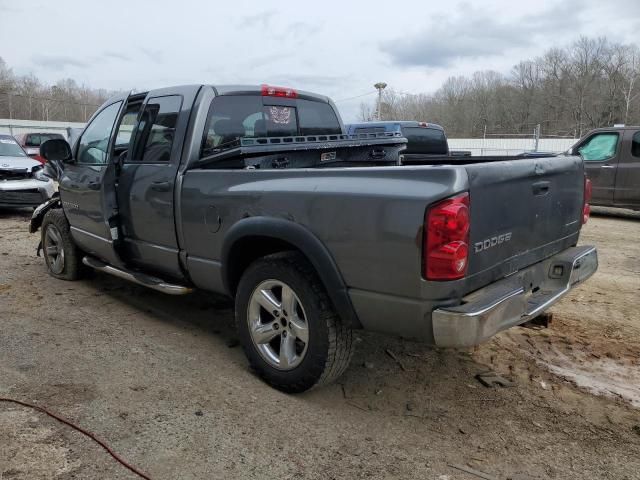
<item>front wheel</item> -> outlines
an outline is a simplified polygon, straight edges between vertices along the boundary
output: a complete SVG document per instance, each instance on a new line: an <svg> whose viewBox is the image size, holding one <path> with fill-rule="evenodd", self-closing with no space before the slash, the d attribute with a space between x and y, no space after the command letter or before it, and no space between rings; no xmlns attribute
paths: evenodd
<svg viewBox="0 0 640 480"><path fill-rule="evenodd" d="M66 280L76 280L79 276L82 266L81 264L80 253L71 236L69 225L64 213L61 209L51 209L45 215L42 224L42 245L43 253L48 272L51 275L56 278Z"/></svg>
<svg viewBox="0 0 640 480"><path fill-rule="evenodd" d="M252 367L266 382L280 390L291 393L301 392L316 386L329 383L338 378L348 366L353 351L352 332L342 321L335 311L318 276L307 260L298 253L288 252L268 256L254 262L244 273L239 284L236 297L236 325L242 345Z"/></svg>

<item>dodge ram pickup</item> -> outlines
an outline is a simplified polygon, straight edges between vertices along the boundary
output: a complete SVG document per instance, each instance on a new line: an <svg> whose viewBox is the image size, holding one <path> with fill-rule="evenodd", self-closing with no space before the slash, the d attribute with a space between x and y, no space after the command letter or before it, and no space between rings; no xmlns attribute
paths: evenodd
<svg viewBox="0 0 640 480"><path fill-rule="evenodd" d="M500 331L536 317L597 270L597 252L593 246L577 246L581 227L588 217L589 188L581 157L498 159L436 157L429 165L403 165L399 159L407 139L387 132L348 135L332 102L326 97L288 88L193 85L119 96L107 101L92 117L73 149L63 140L50 140L40 147L49 173L58 177L60 194L34 211L30 231L41 229L41 244L49 273L58 279L75 280L89 267L172 295L186 294L195 288L234 297L237 334L252 367L268 384L287 392L300 392L336 379L347 367L354 347L353 329L366 329L420 339L442 347L474 346Z"/></svg>

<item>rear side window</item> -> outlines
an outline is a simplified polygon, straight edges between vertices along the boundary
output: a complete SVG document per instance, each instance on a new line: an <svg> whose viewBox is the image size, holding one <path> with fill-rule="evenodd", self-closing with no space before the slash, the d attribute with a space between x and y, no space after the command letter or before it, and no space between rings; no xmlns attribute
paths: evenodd
<svg viewBox="0 0 640 480"><path fill-rule="evenodd" d="M144 163L168 163L171 158L171 152L175 136L176 125L182 102L182 97L175 95L160 97L150 98L146 104L140 118L137 128L134 152L132 157L133 161L140 161Z"/></svg>
<svg viewBox="0 0 640 480"><path fill-rule="evenodd" d="M210 155L238 145L240 138L273 137L281 137L301 135L336 134L341 133L341 128L335 112L329 104L321 102L299 99L285 105L273 105L271 98L258 95L227 95L214 98L209 111L202 146L202 156Z"/></svg>
<svg viewBox="0 0 640 480"><path fill-rule="evenodd" d="M597 133L590 138L578 150L585 161L605 161L615 156L619 137L618 133Z"/></svg>
<svg viewBox="0 0 640 480"><path fill-rule="evenodd" d="M404 153L411 154L424 154L447 155L448 149L446 138L443 130L433 128L415 127L403 127L402 130L403 135L408 141L407 147Z"/></svg>

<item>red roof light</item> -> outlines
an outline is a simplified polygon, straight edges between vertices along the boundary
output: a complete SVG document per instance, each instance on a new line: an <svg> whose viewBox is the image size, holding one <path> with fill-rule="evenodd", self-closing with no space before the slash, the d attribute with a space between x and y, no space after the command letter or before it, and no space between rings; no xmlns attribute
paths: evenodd
<svg viewBox="0 0 640 480"><path fill-rule="evenodd" d="M263 84L261 87L261 92L262 96L270 96L286 98L297 98L298 95L296 90L292 88L286 87L282 87L274 86Z"/></svg>

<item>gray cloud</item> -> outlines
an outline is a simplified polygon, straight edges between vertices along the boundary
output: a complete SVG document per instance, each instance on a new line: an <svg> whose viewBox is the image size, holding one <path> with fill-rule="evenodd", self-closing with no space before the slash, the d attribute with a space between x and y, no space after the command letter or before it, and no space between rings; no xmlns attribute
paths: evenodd
<svg viewBox="0 0 640 480"><path fill-rule="evenodd" d="M138 49L149 59L155 63L162 63L163 58L163 54L160 50L141 47Z"/></svg>
<svg viewBox="0 0 640 480"><path fill-rule="evenodd" d="M532 46L539 36L570 27L577 30L580 24L578 0L571 0L539 13L523 16L516 20L502 21L496 16L469 5L460 6L465 15L451 16L442 16L434 18L430 26L412 37L405 37L380 45L381 50L389 55L394 63L403 66L446 67L461 59L499 55L513 48Z"/></svg>
<svg viewBox="0 0 640 480"><path fill-rule="evenodd" d="M301 38L315 35L317 33L320 31L323 25L319 22L314 24L307 22L302 21L298 21L291 24L285 29L295 37Z"/></svg>
<svg viewBox="0 0 640 480"><path fill-rule="evenodd" d="M300 86L311 89L321 89L332 88L348 80L348 77L344 76L319 75L305 74L297 74L282 74L270 76L271 81L286 85Z"/></svg>
<svg viewBox="0 0 640 480"><path fill-rule="evenodd" d="M88 68L90 65L86 62L73 57L62 55L52 55L38 54L32 56L31 59L36 66L48 69L57 70L62 70L67 67Z"/></svg>
<svg viewBox="0 0 640 480"><path fill-rule="evenodd" d="M106 59L111 59L125 61L131 61L131 57L127 55L118 52L110 51L106 51L102 53L102 57Z"/></svg>
<svg viewBox="0 0 640 480"><path fill-rule="evenodd" d="M265 29L269 26L272 19L277 13L275 10L266 10L257 14L245 16L239 21L238 26L242 28L249 28L258 26Z"/></svg>

